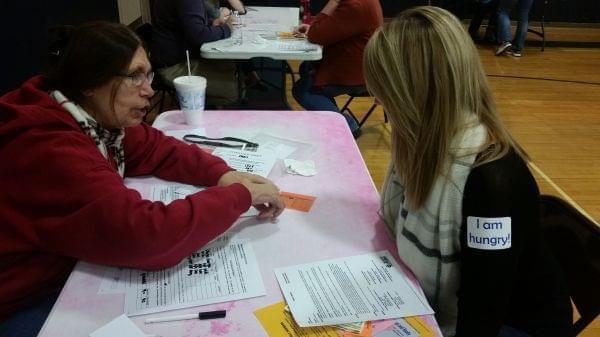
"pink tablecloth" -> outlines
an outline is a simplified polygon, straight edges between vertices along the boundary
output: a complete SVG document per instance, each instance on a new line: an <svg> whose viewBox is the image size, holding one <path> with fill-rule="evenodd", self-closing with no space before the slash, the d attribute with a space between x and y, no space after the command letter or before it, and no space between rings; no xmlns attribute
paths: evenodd
<svg viewBox="0 0 600 337"><path fill-rule="evenodd" d="M340 115L329 112L273 111L206 111L203 118L207 136L216 137L230 136L248 138L260 133L312 145L301 156L315 161L318 173L310 178L285 173L281 162L276 163L269 176L283 191L317 196L315 203L309 213L286 210L276 223L260 223L254 219L244 219L231 228L241 237L250 239L260 267L267 294L261 297L205 306L201 310L227 309L227 319L208 321L193 320L149 325L144 325L143 317L132 317L133 321L148 334L156 334L164 337L205 336L267 336L252 311L283 300L274 272L274 268L321 260L355 255L373 251L388 250L397 258L395 246L378 216L379 197L355 142L344 120ZM80 262L71 275L40 335L47 337L85 336L123 313L124 294L99 295L98 291L105 267ZM184 124L182 112L170 111L160 115L153 126L163 130L190 129ZM198 312L196 308L175 311L171 314ZM434 317L428 317L428 321L435 326Z"/></svg>

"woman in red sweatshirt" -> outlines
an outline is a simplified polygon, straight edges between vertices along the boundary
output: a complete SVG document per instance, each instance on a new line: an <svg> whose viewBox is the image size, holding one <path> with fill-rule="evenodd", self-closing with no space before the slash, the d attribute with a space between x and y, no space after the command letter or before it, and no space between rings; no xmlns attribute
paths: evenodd
<svg viewBox="0 0 600 337"><path fill-rule="evenodd" d="M295 35L306 35L309 41L323 46L323 59L319 62L303 62L300 67L300 79L293 85L292 92L295 98L306 110L318 110L340 112L334 97L345 94L358 94L366 91L362 67L363 51L367 42L376 29L382 25L383 21L382 9L379 0L330 0L315 18L311 25L303 24L295 29ZM344 114L349 126L355 137L358 137L360 130L358 124L351 116Z"/></svg>
<svg viewBox="0 0 600 337"><path fill-rule="evenodd" d="M224 161L166 135L142 122L153 91L150 85L154 75L139 38L125 25L97 21L64 32L51 49L52 65L47 76L33 77L20 88L0 98L0 232L0 335L21 336L36 335L54 301L47 297L61 289L76 260L102 264L145 269L156 269L172 266L227 230L239 216L253 204L260 207L262 217L277 217L283 208L276 186L262 177L233 171ZM210 187L205 190L169 204L144 200L139 193L125 187L123 177L153 175L166 180ZM35 307L45 299L47 308ZM41 309L41 314L30 314Z"/></svg>

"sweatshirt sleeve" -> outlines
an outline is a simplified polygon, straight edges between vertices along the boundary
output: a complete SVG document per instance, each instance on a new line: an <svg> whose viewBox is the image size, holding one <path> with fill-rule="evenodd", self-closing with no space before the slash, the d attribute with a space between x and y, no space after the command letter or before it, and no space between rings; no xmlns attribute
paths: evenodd
<svg viewBox="0 0 600 337"><path fill-rule="evenodd" d="M204 0L178 0L176 8L177 10L177 15L187 40L196 48L200 48L203 43L214 41L230 37L231 31L228 25L215 26L208 20Z"/></svg>
<svg viewBox="0 0 600 337"><path fill-rule="evenodd" d="M24 192L15 196L15 204L31 205L28 211L28 225L21 225L19 235L35 249L101 264L147 269L165 268L174 265L227 230L241 214L251 206L250 193L242 184L235 184L225 187L212 187L166 205L162 203L144 200L138 192L127 188L120 177L100 153L91 139L80 132L47 132L41 137L29 137L29 146L41 148L18 164L24 168L23 173L32 192ZM225 166L218 160L209 157L203 158L200 152L188 150L167 138L164 145L159 142L138 143L140 148L133 152L129 163L137 163L134 173L155 171L165 177L174 177L178 174L188 178L194 176L177 166L191 165L201 180L211 182L218 174ZM145 127L135 131L151 133L151 137L164 137ZM143 146L154 148L154 152L148 152L148 158L142 161L143 153L149 149ZM180 154L193 156L181 162L175 159ZM44 169L40 174L39 163L44 163ZM202 173L205 166L209 173ZM161 151L165 152L161 161Z"/></svg>
<svg viewBox="0 0 600 337"><path fill-rule="evenodd" d="M137 126L125 129L124 144L126 176L154 175L162 179L195 185L210 186L216 185L220 177L231 169L222 159L207 153L195 145L187 144L175 138L166 136L160 131L143 123Z"/></svg>
<svg viewBox="0 0 600 337"><path fill-rule="evenodd" d="M366 14L361 7L354 3L346 4L346 2L341 2L331 15L323 13L319 13L311 25L307 37L310 42L324 46L328 46L349 38L369 29L370 26L364 22L360 22L360 18L364 18Z"/></svg>
<svg viewBox="0 0 600 337"><path fill-rule="evenodd" d="M530 235L529 229L535 227L532 222L539 221L539 194L537 187L524 162L515 154L511 152L506 157L473 169L469 176L465 187L463 203L463 218L461 230L461 276L458 294L458 315L456 331L456 337L496 337L510 310L510 304L518 273L521 255Z"/></svg>

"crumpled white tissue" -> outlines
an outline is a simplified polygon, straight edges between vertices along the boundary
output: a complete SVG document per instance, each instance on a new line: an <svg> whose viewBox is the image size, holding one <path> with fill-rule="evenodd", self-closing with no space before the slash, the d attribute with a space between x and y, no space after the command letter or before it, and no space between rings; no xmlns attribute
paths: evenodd
<svg viewBox="0 0 600 337"><path fill-rule="evenodd" d="M314 161L310 160L302 161L291 159L284 159L284 164L287 172L291 174L295 174L305 176L312 176L317 173Z"/></svg>

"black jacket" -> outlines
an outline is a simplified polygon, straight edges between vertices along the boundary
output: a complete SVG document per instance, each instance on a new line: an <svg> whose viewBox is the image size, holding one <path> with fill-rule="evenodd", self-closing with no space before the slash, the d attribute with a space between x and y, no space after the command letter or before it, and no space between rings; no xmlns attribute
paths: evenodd
<svg viewBox="0 0 600 337"><path fill-rule="evenodd" d="M539 192L535 181L524 161L512 151L508 155L498 160L474 168L469 175L465 186L463 202L463 219L461 229L461 276L458 294L458 306L457 337L496 337L501 326L506 325L519 329L535 337L563 337L572 336L572 310L567 289L559 267L541 239L539 204ZM494 218L511 217L510 248L492 249L496 241L486 241L488 249L473 248L476 238L468 227L468 217L479 218Z"/></svg>

